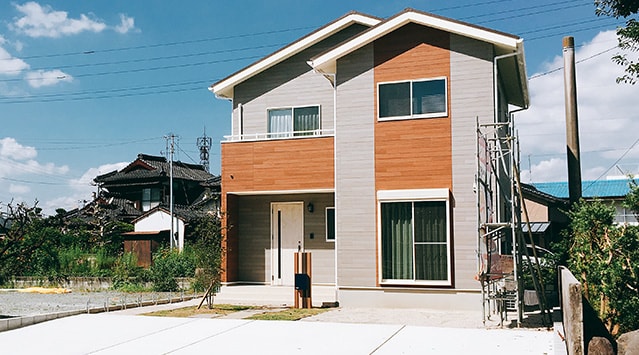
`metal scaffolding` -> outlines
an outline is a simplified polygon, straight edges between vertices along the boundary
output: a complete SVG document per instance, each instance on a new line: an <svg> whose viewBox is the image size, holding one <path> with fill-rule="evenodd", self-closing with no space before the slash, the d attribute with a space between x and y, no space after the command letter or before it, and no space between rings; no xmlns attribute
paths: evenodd
<svg viewBox="0 0 639 355"><path fill-rule="evenodd" d="M527 251L525 237L522 232L522 205L526 224L528 219L521 193L519 175L519 148L515 134L513 120L510 116L508 121L484 124L477 123L477 164L476 189L478 216L478 258L479 262L477 279L481 282L483 323L494 314L499 314L500 325L508 318L508 312L514 312L517 316L517 326L522 323L524 310L524 291L522 269L522 257L527 260L539 304L546 322L546 305L541 273L537 264L535 268Z"/></svg>

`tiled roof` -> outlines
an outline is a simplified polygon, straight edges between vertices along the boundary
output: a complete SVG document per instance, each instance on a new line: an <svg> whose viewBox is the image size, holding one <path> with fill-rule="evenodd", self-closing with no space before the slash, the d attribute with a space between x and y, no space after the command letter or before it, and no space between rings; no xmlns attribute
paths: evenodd
<svg viewBox="0 0 639 355"><path fill-rule="evenodd" d="M628 179L618 179L616 180L608 180L582 181L582 196L585 198L591 198L600 197L598 198L624 197L630 190ZM560 198L569 198L568 186L568 182L543 182L541 183L533 183L532 185L541 191L550 195ZM636 178L635 182L639 182Z"/></svg>
<svg viewBox="0 0 639 355"><path fill-rule="evenodd" d="M112 172L98 176L93 180L97 183L111 183L123 181L156 179L160 177L168 177L170 169L169 162L163 157L139 154L137 159L121 170ZM180 179L204 182L216 177L209 173L200 165L184 163L176 160L173 164L173 178Z"/></svg>

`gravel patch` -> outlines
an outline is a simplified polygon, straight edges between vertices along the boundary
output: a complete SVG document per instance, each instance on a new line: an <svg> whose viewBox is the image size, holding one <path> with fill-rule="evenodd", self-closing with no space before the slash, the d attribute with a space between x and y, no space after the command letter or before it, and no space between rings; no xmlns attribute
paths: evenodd
<svg viewBox="0 0 639 355"><path fill-rule="evenodd" d="M0 289L0 317L13 316L29 316L66 311L83 310L101 307L121 305L150 301L159 301L171 298L181 297L183 294L179 293L155 293L151 292L143 293L127 293L112 291L90 292L74 292L62 294L49 294L27 293L16 292L10 290ZM192 294L184 294L186 297Z"/></svg>

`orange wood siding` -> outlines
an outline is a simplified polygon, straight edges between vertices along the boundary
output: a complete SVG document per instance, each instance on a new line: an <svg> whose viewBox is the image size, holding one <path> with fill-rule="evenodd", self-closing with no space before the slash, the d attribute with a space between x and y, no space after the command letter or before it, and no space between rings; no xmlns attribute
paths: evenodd
<svg viewBox="0 0 639 355"><path fill-rule="evenodd" d="M448 117L413 119L375 122L375 146L376 190L388 189L452 188L452 163L450 105L450 72L449 33L413 24L409 24L380 39L375 42L375 83L439 77L446 77L448 85ZM377 103L375 113L377 118Z"/></svg>
<svg viewBox="0 0 639 355"><path fill-rule="evenodd" d="M225 192L273 191L290 190L329 189L334 188L334 158L333 137L322 137L320 138L303 138L297 139L226 143L222 143L222 187Z"/></svg>
<svg viewBox="0 0 639 355"><path fill-rule="evenodd" d="M237 281L238 277L239 262L238 217L238 197L234 195L228 195L222 192L221 208L223 212L221 221L222 233L222 247L223 251L222 256L222 269L221 282L230 282Z"/></svg>

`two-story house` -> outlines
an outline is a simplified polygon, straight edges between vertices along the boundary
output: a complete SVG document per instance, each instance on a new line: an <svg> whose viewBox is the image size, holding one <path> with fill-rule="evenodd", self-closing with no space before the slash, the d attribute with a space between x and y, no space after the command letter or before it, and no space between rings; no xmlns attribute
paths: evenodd
<svg viewBox="0 0 639 355"><path fill-rule="evenodd" d="M143 154L139 154L135 160L122 169L97 176L94 181L98 188L97 196L84 210L94 205L99 206L109 212L112 218L134 224L134 231L125 234L124 251L136 253L141 266L150 266L153 251L162 243L176 247L181 250L185 244L186 228L190 221L196 218L198 212L219 214L219 200L220 178L211 174L201 165L176 161L172 163L163 157ZM171 190L171 179L174 184ZM174 202L171 210L170 202ZM171 239L172 228L174 233Z"/></svg>
<svg viewBox="0 0 639 355"><path fill-rule="evenodd" d="M478 206L475 188L477 165L477 122L505 121L511 109L528 107L528 92L522 39L512 35L410 9L386 19L351 12L249 66L212 85L209 89L219 98L232 100L232 132L221 145L221 200L226 249L224 282L290 285L294 282L293 253L301 249L312 253L313 283L335 285L339 304L365 306L381 305L477 309L481 303L480 284L474 278L478 269Z"/></svg>

